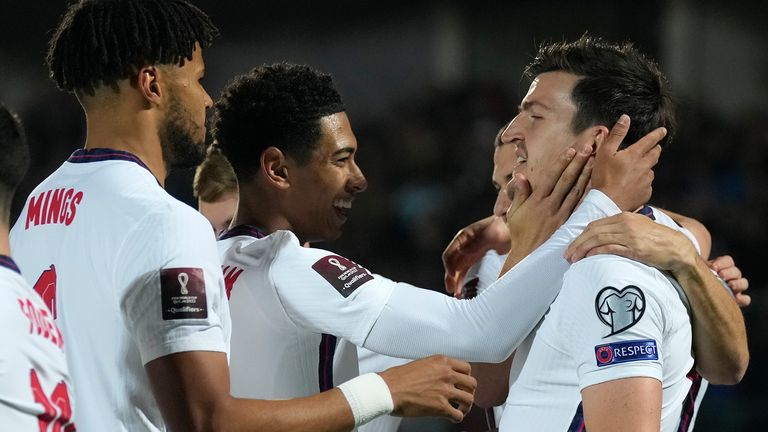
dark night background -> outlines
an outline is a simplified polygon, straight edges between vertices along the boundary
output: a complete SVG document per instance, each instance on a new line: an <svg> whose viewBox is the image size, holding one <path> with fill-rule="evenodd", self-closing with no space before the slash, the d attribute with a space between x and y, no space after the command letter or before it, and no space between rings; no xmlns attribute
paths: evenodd
<svg viewBox="0 0 768 432"><path fill-rule="evenodd" d="M750 280L753 304L745 310L752 360L743 383L732 387L710 387L695 428L698 432L761 430L768 422L765 362L768 333L762 321L767 308L764 244L768 236L768 49L768 30L764 27L768 12L766 3L701 1L585 2L400 1L378 2L334 1L251 2L198 0L194 2L211 15L223 34L204 54L207 67L206 87L215 100L228 79L258 64L285 60L310 64L335 76L359 142L359 162L369 181L368 191L357 199L344 236L335 243L322 246L348 256L376 272L423 286L442 289L441 251L459 228L490 213L495 196L490 181L493 136L514 112L529 83L520 74L542 40L575 39L586 31L613 41L631 40L644 52L657 59L668 76L678 101L679 133L657 168L653 204L700 219L713 235L713 255L731 254ZM23 117L30 140L34 165L19 193L22 198L84 142L84 116L74 97L57 91L43 64L47 41L66 2L30 0L4 3L0 11L0 99ZM174 173L168 184L170 192L191 204L191 172ZM431 430L444 430L436 426L411 426Z"/></svg>

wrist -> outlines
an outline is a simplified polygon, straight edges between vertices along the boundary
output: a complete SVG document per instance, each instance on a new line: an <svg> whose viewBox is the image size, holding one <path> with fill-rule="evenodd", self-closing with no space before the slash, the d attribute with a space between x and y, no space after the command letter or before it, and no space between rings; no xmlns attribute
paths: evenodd
<svg viewBox="0 0 768 432"><path fill-rule="evenodd" d="M692 257L689 253L687 256L675 262L670 270L673 276L680 281L686 280L701 279L702 272L708 272L709 269L705 262L695 253Z"/></svg>
<svg viewBox="0 0 768 432"><path fill-rule="evenodd" d="M392 413L394 409L394 403L393 396L385 380L379 374L369 373L357 377L338 386L338 388L346 398L354 417L356 427L366 423L382 415Z"/></svg>

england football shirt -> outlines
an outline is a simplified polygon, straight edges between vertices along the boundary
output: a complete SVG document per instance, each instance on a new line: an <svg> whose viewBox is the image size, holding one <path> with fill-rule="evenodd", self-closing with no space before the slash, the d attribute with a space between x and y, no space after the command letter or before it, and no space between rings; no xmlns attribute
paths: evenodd
<svg viewBox="0 0 768 432"><path fill-rule="evenodd" d="M66 162L33 191L11 233L12 248L27 280L40 290L67 342L65 348L78 399L78 429L82 431L158 431L166 429L152 393L143 365L162 356L185 351L227 351L230 325L227 301L213 234L207 221L193 209L170 196L141 161L130 153L108 149L77 150Z"/></svg>
<svg viewBox="0 0 768 432"><path fill-rule="evenodd" d="M568 265L562 256L566 246L592 221L619 212L614 203L599 191L591 191L570 219L544 244L473 300L457 300L434 291L421 289L374 274L349 259L321 249L303 248L291 231L279 231L266 235L253 226L236 227L224 234L219 244L233 324L231 359L232 390L235 395L264 398L283 398L309 395L327 388L334 382L328 354L334 352L332 335L379 353L398 358L420 358L438 353L470 361L498 362L504 360L543 315L559 290L563 274ZM549 267L547 273L539 270L544 263Z"/></svg>
<svg viewBox="0 0 768 432"><path fill-rule="evenodd" d="M650 377L662 382L661 431L689 430L700 386L698 375L693 366L691 325L684 300L669 278L658 270L635 261L612 255L596 255L577 262L566 272L561 292L540 324L516 351L510 374L510 388L500 427L500 431L580 431L585 426L580 391L587 387L613 380L631 377ZM657 221L671 227L678 226L662 212L654 211Z"/></svg>
<svg viewBox="0 0 768 432"><path fill-rule="evenodd" d="M0 430L20 432L24 431L57 430L65 432L73 432L75 428L73 389L69 379L64 352L64 338L54 322L51 313L41 299L20 275L18 268L10 257L0 255L0 326L3 343L0 349Z"/></svg>
<svg viewBox="0 0 768 432"><path fill-rule="evenodd" d="M362 345L392 290L394 282L371 274L364 268L343 257L321 249L303 247L290 231L278 231L266 236L252 226L239 226L225 233L219 243L233 323L230 369L233 396L270 399L308 396L334 387L333 365L338 337L347 339L355 345ZM370 285L370 289L359 289L364 285Z"/></svg>

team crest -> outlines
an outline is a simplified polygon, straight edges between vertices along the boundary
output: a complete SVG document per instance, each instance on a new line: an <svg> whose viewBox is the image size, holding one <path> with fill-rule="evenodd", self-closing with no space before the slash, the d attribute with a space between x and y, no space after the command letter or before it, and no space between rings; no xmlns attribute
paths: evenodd
<svg viewBox="0 0 768 432"><path fill-rule="evenodd" d="M606 337L614 335L628 329L637 323L643 315L645 310L645 299L644 294L641 289L633 285L629 285L620 290L610 286L602 289L597 295L595 302L595 306L596 312L599 318L603 323L611 328L611 332Z"/></svg>

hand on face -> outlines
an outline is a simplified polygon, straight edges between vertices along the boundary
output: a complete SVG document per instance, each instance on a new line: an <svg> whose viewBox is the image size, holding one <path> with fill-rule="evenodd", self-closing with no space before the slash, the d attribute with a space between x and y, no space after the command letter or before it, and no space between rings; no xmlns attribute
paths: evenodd
<svg viewBox="0 0 768 432"><path fill-rule="evenodd" d="M592 171L591 147L585 146L578 151L572 148L568 148L556 156L554 160L545 164L542 175L536 189L532 191L527 179L518 173L507 186L507 190L511 195L512 202L506 214L507 226L512 240L510 253L520 260L549 238L555 230L565 222L581 199L584 193Z"/></svg>
<svg viewBox="0 0 768 432"><path fill-rule="evenodd" d="M620 209L627 211L633 211L647 202L650 198L652 191L652 183L654 176L652 169L658 161L661 149L658 143L666 134L666 128L657 128L632 145L619 152L618 148L629 129L630 120L628 116L622 115L607 137L599 136L592 178L592 187L601 191L613 200Z"/></svg>

